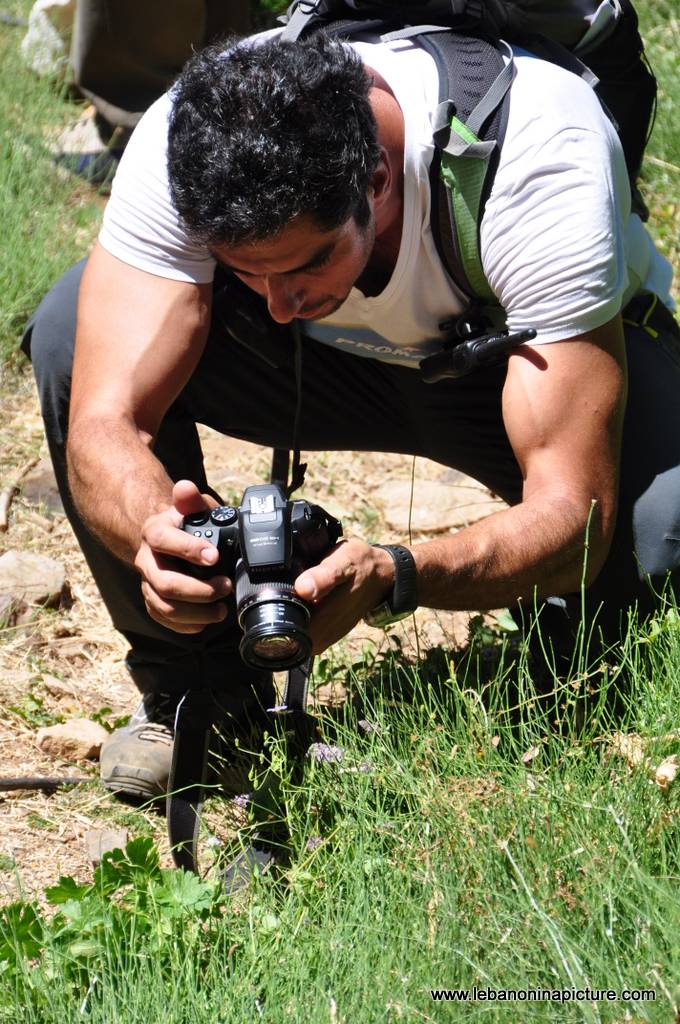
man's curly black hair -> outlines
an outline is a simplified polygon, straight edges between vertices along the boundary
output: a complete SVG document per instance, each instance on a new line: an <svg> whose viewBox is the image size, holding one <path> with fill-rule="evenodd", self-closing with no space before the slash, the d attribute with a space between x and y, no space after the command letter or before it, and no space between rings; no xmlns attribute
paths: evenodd
<svg viewBox="0 0 680 1024"><path fill-rule="evenodd" d="M233 245L273 237L298 216L309 215L321 230L332 230L353 216L360 227L369 221L367 190L379 156L376 125L368 98L371 81L355 51L320 32L302 42L282 43L275 37L264 42L221 43L200 51L188 62L176 85L169 127L168 169L172 201L193 238L205 243Z"/></svg>

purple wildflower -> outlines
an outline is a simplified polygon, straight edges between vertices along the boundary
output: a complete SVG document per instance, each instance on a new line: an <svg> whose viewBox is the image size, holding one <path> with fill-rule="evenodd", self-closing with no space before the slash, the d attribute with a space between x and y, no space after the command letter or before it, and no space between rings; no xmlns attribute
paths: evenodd
<svg viewBox="0 0 680 1024"><path fill-rule="evenodd" d="M311 744L309 751L310 756L318 763L341 763L344 758L344 752L342 748L337 746L333 746L320 742Z"/></svg>

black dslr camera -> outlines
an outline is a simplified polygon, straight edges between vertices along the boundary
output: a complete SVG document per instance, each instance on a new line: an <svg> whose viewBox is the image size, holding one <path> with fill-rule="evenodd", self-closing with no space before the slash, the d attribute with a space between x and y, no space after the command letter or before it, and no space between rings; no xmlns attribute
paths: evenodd
<svg viewBox="0 0 680 1024"><path fill-rule="evenodd" d="M219 574L228 575L234 582L238 622L243 632L240 648L241 657L249 665L276 671L296 667L310 656L311 642L307 631L310 615L309 607L294 591L293 583L296 577L307 568L317 564L342 534L341 523L319 507L304 500L288 500L282 487L277 484L250 486L245 491L240 508L223 506L190 515L184 519L182 529L215 545L220 555L217 564L207 567L192 566L191 573L205 580Z"/></svg>

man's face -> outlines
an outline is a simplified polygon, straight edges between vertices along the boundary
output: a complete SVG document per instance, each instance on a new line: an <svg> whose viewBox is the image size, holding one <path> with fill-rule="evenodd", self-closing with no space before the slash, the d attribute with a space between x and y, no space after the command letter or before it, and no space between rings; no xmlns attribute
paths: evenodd
<svg viewBox="0 0 680 1024"><path fill-rule="evenodd" d="M328 316L341 306L368 263L375 239L373 217L365 228L359 228L353 217L332 231L322 231L309 217L301 217L291 223L278 235L271 239L232 246L220 245L212 247L212 252L217 260L231 270L249 287L266 299L270 315L277 323L287 323L296 318L316 320Z"/></svg>

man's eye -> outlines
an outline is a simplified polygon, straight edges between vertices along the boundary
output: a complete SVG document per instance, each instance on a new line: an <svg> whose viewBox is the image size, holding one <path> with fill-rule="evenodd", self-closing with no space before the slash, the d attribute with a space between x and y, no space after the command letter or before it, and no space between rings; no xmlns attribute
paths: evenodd
<svg viewBox="0 0 680 1024"><path fill-rule="evenodd" d="M310 271L314 271L324 267L330 263L331 259L331 254L329 253L322 258L307 268Z"/></svg>

